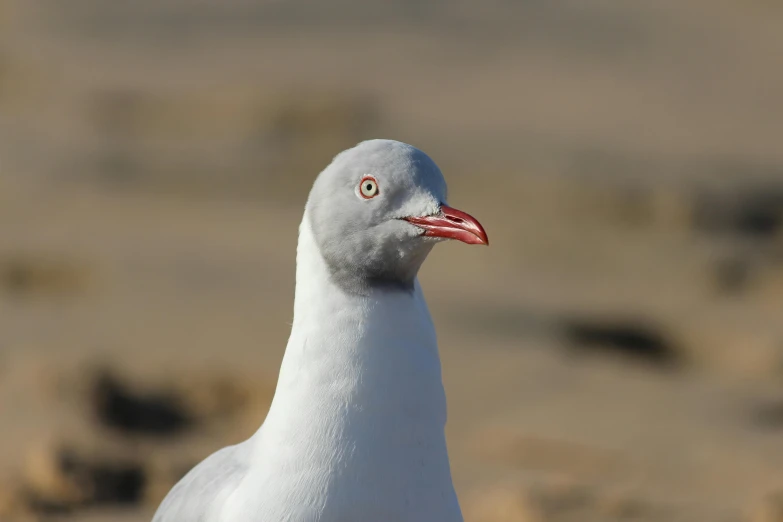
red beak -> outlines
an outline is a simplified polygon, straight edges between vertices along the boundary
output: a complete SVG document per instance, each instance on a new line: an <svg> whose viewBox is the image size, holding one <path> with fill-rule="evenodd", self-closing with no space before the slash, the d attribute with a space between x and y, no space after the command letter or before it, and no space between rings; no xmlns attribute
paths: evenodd
<svg viewBox="0 0 783 522"><path fill-rule="evenodd" d="M424 236L439 237L458 240L468 244L488 245L488 237L482 225L474 218L468 214L445 205L441 205L439 214L430 216L405 218L405 220L418 227L424 229Z"/></svg>

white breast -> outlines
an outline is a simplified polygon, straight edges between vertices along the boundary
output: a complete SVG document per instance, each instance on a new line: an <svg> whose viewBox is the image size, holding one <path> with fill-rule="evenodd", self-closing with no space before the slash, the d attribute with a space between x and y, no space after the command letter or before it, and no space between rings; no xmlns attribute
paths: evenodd
<svg viewBox="0 0 783 522"><path fill-rule="evenodd" d="M246 443L252 445L250 466L240 484L227 499L220 518L225 521L272 522L282 521L355 522L462 522L462 518L452 483L444 433L446 405L434 327L418 282L412 293L375 290L368 296L347 295L330 282L325 264L316 248L306 213L300 229L297 259L297 281L294 321L273 403L263 427Z"/></svg>

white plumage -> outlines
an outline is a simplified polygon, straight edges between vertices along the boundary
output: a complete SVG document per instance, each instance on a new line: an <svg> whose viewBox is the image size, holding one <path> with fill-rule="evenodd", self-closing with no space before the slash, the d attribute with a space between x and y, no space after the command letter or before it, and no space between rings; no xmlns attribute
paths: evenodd
<svg viewBox="0 0 783 522"><path fill-rule="evenodd" d="M382 278L370 278L362 266L366 244L335 262L354 263L353 276L336 276L337 269L326 259L314 226L313 207L329 207L328 201L313 202L319 195L317 182L301 223L298 241L294 319L273 402L263 426L247 441L218 451L199 464L173 488L157 512L152 522L462 522L462 516L452 482L444 432L447 410L435 331L420 285L414 274L439 234L428 234L397 216L420 208L420 220L444 204L445 184L436 166L418 161L424 154L412 147L396 142L378 140L364 143L339 156L321 175L331 179L329 193L345 185L349 190L366 169L372 171L379 185L379 197L393 194L392 185L399 176L412 176L403 197L372 215L367 228L373 236L386 235L381 241L416 242L397 250L402 253L380 272L373 260L373 273L408 273L397 265L414 264L412 280L395 285ZM390 219L398 220L393 229L380 229L377 224ZM344 168L343 162L353 165L359 160L367 163L357 170ZM351 234L342 224L326 234ZM346 277L356 276L360 282L346 282ZM357 199L356 205L374 204ZM333 212L353 212L342 207Z"/></svg>

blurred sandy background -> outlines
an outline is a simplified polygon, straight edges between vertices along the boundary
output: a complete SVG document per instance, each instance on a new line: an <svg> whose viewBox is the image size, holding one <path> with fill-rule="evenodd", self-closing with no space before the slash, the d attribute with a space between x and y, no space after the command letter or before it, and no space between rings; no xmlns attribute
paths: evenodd
<svg viewBox="0 0 783 522"><path fill-rule="evenodd" d="M602 521L775 522L783 519L783 9L772 0L661 0L646 3L615 0L446 2L182 0L0 0L0 521L147 521L170 486L191 466L220 446L246 439L263 420L290 328L297 228L310 184L334 154L364 139L383 136L409 142L428 152L441 166L450 184L450 202L480 218L492 240L488 250L451 243L437 248L420 275L439 333L450 411L448 434L455 480L468 522L581 522Z"/></svg>

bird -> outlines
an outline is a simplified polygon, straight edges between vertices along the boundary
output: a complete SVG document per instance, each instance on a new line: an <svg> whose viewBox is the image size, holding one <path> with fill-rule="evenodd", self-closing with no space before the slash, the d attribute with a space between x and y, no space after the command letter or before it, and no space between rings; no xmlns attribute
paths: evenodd
<svg viewBox="0 0 783 522"><path fill-rule="evenodd" d="M153 522L464 522L453 482L445 435L447 407L435 329L417 275L435 243L454 239L470 245L489 245L484 227L470 215L447 205L447 186L441 170L429 156L412 145L392 140L372 139L339 153L315 180L306 203L298 235L293 322L271 406L260 428L246 441L218 450L188 472L169 492L154 515Z"/></svg>

